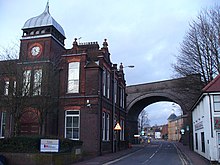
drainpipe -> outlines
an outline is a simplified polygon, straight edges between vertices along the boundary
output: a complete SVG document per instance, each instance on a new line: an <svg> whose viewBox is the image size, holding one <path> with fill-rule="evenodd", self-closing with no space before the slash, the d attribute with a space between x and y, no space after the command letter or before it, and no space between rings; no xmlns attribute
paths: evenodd
<svg viewBox="0 0 220 165"><path fill-rule="evenodd" d="M209 99L210 113L210 120L211 134L212 139L213 137L213 127L212 114L212 110L211 97L209 93L208 95Z"/></svg>
<svg viewBox="0 0 220 165"><path fill-rule="evenodd" d="M113 108L112 115L112 152L115 152L115 137L114 126L115 112L115 89L116 91L115 87L116 89L116 84L114 83L116 83L115 79L116 75L116 72L115 74L117 67L116 69L113 65L113 88L112 97L113 95L112 100L112 104Z"/></svg>
<svg viewBox="0 0 220 165"><path fill-rule="evenodd" d="M99 113L100 121L100 127L99 125L100 129L99 128L100 132L99 147L99 154L101 157L102 153L102 103L103 89L103 83L102 85L103 81L103 74L104 73L100 72L101 76L100 74L101 79L100 90L98 94L98 96L99 100L98 98L99 111L100 115Z"/></svg>

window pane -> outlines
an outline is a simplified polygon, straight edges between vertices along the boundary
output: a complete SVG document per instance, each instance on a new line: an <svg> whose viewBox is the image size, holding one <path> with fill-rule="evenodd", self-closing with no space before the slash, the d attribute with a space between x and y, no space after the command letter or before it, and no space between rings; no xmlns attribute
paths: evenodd
<svg viewBox="0 0 220 165"><path fill-rule="evenodd" d="M6 117L6 112L3 112L2 111L1 116L0 120L1 118L0 123L0 137L4 137L5 133Z"/></svg>
<svg viewBox="0 0 220 165"><path fill-rule="evenodd" d="M73 63L69 63L68 78L68 88L67 92L70 93L78 93L79 91L79 62L71 62Z"/></svg>
<svg viewBox="0 0 220 165"><path fill-rule="evenodd" d="M33 95L41 95L41 89L42 75L42 69L37 69L39 70L34 70L34 78L33 91Z"/></svg>
<svg viewBox="0 0 220 165"><path fill-rule="evenodd" d="M24 96L28 95L30 91L30 85L31 81L30 83L31 77L31 70L26 70L25 72L24 70L23 77L23 92L22 90L23 94L22 92L23 96Z"/></svg>
<svg viewBox="0 0 220 165"><path fill-rule="evenodd" d="M214 103L214 107L215 111L220 111L220 103Z"/></svg>
<svg viewBox="0 0 220 165"><path fill-rule="evenodd" d="M9 94L9 81L5 81L5 89L4 94L7 95Z"/></svg>
<svg viewBox="0 0 220 165"><path fill-rule="evenodd" d="M71 128L67 128L66 131L66 138L72 138L72 129Z"/></svg>
<svg viewBox="0 0 220 165"><path fill-rule="evenodd" d="M109 114L107 114L106 117L106 129L107 135L106 140L109 140L109 133L110 135L109 128Z"/></svg>
<svg viewBox="0 0 220 165"><path fill-rule="evenodd" d="M74 128L73 131L73 137L71 138L76 139L80 138L79 137L79 130L78 132L79 129L78 128Z"/></svg>
<svg viewBox="0 0 220 165"><path fill-rule="evenodd" d="M220 95L214 95L214 102L220 102Z"/></svg>
<svg viewBox="0 0 220 165"><path fill-rule="evenodd" d="M103 112L102 115L102 140L105 140L105 112Z"/></svg>
<svg viewBox="0 0 220 165"><path fill-rule="evenodd" d="M75 115L79 114L79 111L66 111L67 115L72 115L77 114Z"/></svg>
<svg viewBox="0 0 220 165"><path fill-rule="evenodd" d="M103 68L103 95L106 96L106 68Z"/></svg>
<svg viewBox="0 0 220 165"><path fill-rule="evenodd" d="M107 70L107 98L110 98L110 74Z"/></svg>
<svg viewBox="0 0 220 165"><path fill-rule="evenodd" d="M73 128L78 128L79 122L79 117L73 117Z"/></svg>
<svg viewBox="0 0 220 165"><path fill-rule="evenodd" d="M15 80L13 83L13 95L17 94L16 93L16 84L17 84Z"/></svg>
<svg viewBox="0 0 220 165"><path fill-rule="evenodd" d="M72 127L72 117L67 117L66 120L66 127Z"/></svg>

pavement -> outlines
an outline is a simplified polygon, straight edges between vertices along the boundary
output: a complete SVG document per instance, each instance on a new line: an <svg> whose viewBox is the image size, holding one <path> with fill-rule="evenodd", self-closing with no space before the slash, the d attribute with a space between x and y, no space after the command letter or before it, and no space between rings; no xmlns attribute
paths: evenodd
<svg viewBox="0 0 220 165"><path fill-rule="evenodd" d="M144 146L140 144L141 145L132 145L132 147L128 149L119 151L115 153L111 153L105 154L104 155L91 158L85 158L85 160L78 162L74 163L74 165L110 165L110 164L115 162L118 160L131 155L132 154L143 148ZM211 163L206 159L195 152L189 149L189 146L184 145L181 143L177 142L173 142L176 146L180 152L184 157L184 158L188 161L184 163L187 165L211 165Z"/></svg>
<svg viewBox="0 0 220 165"><path fill-rule="evenodd" d="M211 162L197 153L191 150L190 150L189 146L185 145L181 144L183 143L177 142L173 142L176 146L181 152L185 157L187 160L189 164L190 165L211 165Z"/></svg>

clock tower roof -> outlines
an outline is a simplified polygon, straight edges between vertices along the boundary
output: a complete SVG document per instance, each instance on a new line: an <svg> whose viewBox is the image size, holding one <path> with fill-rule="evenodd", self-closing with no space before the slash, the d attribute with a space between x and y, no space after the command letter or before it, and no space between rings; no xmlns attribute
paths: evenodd
<svg viewBox="0 0 220 165"><path fill-rule="evenodd" d="M65 34L63 29L50 14L49 11L49 4L48 1L45 9L43 13L38 16L28 19L25 23L22 29L23 30L31 28L43 27L48 26L54 26L65 38Z"/></svg>

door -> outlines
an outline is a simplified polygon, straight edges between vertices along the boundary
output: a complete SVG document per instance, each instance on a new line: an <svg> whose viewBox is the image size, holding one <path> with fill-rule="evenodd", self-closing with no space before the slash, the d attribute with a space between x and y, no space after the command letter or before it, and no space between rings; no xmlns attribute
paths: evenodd
<svg viewBox="0 0 220 165"><path fill-rule="evenodd" d="M21 134L24 135L39 135L39 129L40 127L38 118L39 116L38 111L34 110L29 110L25 112L22 116L20 120L21 124Z"/></svg>

